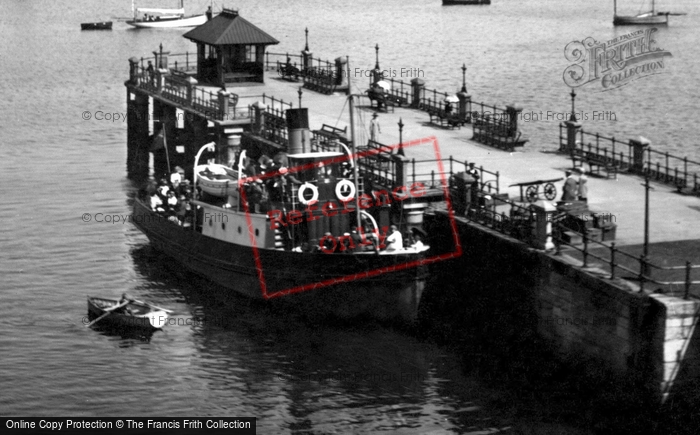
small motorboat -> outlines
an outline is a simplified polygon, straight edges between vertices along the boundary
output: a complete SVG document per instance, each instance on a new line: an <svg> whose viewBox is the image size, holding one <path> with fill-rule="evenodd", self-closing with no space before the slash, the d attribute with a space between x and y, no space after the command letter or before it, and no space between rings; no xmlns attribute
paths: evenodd
<svg viewBox="0 0 700 435"><path fill-rule="evenodd" d="M81 23L81 30L111 30L112 28L112 24L111 20L106 22L99 22L85 23Z"/></svg>
<svg viewBox="0 0 700 435"><path fill-rule="evenodd" d="M195 168L197 185L205 192L213 196L224 198L228 196L238 196L238 188L239 176L238 171L221 164L207 164L205 165L200 165Z"/></svg>
<svg viewBox="0 0 700 435"><path fill-rule="evenodd" d="M88 296L88 314L90 318L97 319L104 316L99 323L109 323L115 326L142 328L151 330L160 329L167 324L169 310L144 302L134 300L122 305L119 300L108 299ZM120 305L124 306L117 308Z"/></svg>

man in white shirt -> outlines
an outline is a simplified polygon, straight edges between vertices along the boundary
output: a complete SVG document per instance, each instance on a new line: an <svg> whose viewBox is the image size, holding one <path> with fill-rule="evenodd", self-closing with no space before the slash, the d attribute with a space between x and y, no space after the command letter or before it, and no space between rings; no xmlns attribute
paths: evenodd
<svg viewBox="0 0 700 435"><path fill-rule="evenodd" d="M397 229L396 225L391 225L391 234L387 237L385 241L386 247L386 252L394 252L403 249L403 238L401 233Z"/></svg>

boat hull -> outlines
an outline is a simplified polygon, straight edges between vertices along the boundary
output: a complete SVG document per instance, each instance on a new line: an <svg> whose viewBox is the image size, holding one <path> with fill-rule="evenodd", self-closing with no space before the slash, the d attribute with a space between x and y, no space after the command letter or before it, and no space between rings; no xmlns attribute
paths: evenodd
<svg viewBox="0 0 700 435"><path fill-rule="evenodd" d="M491 0L443 0L442 3L443 6L458 5L489 5L491 4Z"/></svg>
<svg viewBox="0 0 700 435"><path fill-rule="evenodd" d="M167 322L168 316L166 312L149 308L147 305L136 303L131 303L126 306L134 313L128 314L120 312L113 312L99 321L101 323L128 328L136 328L148 330L154 330L161 329ZM90 318L96 318L106 313L106 309L119 304L119 301L115 300L92 297L88 297L88 313Z"/></svg>
<svg viewBox="0 0 700 435"><path fill-rule="evenodd" d="M112 28L112 23L111 21L109 22L103 22L85 23L81 23L81 30L111 30Z"/></svg>
<svg viewBox="0 0 700 435"><path fill-rule="evenodd" d="M137 28L166 28L189 27L195 27L204 24L207 20L206 15L199 15L195 16L185 17L181 19L148 21L136 20L127 21L126 23Z"/></svg>
<svg viewBox="0 0 700 435"><path fill-rule="evenodd" d="M668 24L668 15L664 14L659 15L649 14L643 14L645 15L633 16L614 16L613 25L661 25Z"/></svg>
<svg viewBox="0 0 700 435"><path fill-rule="evenodd" d="M250 247L226 242L205 236L191 228L182 227L151 211L149 207L137 199L134 204L133 222L149 239L153 247L194 272L222 286L227 293L234 292L255 299L268 299L276 304L293 304L310 316L349 318L360 316L368 316L384 321L415 322L427 275L427 265L401 268L408 263L425 258L423 253L408 253L404 255L378 255L373 253L343 254L306 253L272 249L257 249L262 274L258 273L254 250Z"/></svg>

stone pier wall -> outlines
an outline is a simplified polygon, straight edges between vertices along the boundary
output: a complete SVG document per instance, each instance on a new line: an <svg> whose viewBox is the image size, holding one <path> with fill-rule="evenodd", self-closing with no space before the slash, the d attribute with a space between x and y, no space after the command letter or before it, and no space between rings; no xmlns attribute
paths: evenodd
<svg viewBox="0 0 700 435"><path fill-rule="evenodd" d="M435 273L449 274L462 283L449 305L465 305L459 315L468 319L476 309L486 313L479 322L510 322L511 329L521 334L535 333L548 349L562 360L583 368L586 376L620 379L620 386L633 385L650 400L659 403L681 391L686 392L698 387L700 374L700 335L695 327L700 302L657 294L640 293L635 284L620 280L610 281L606 272L593 268L581 269L577 262L564 255L554 255L535 249L524 243L461 218L455 218L464 255L448 264L436 264ZM430 245L441 250L452 250L447 214L439 212L425 217ZM446 297L437 292L425 296L434 299Z"/></svg>

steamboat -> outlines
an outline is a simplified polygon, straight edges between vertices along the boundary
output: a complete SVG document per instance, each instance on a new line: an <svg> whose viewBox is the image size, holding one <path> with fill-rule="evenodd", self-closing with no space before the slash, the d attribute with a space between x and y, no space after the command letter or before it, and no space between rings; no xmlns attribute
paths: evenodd
<svg viewBox="0 0 700 435"><path fill-rule="evenodd" d="M194 183L192 197L180 196L180 211L168 213L157 197L157 189L146 189L134 203L134 222L156 248L190 270L211 280L228 290L256 299L274 300L302 307L304 311L315 317L331 316L345 318L365 315L383 320L415 321L426 278L425 254L429 248L420 241L421 228L404 213L403 204L416 204L426 190L420 182L391 191L367 189L358 172L358 154L339 141L312 151L307 109L286 110L289 133L289 149L265 147L254 141L241 147L233 166L226 170L228 189L201 189L211 183L211 168L221 168L226 163L211 161L208 166L198 163L203 154L219 155L216 142L206 144L199 150L191 167ZM373 153L363 152L364 158L371 158Z"/></svg>

